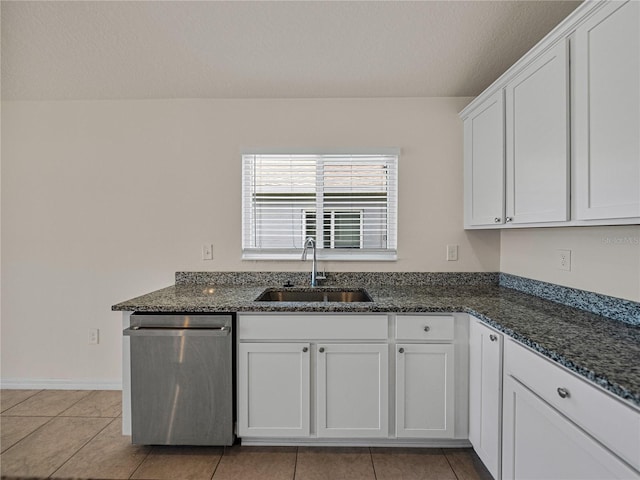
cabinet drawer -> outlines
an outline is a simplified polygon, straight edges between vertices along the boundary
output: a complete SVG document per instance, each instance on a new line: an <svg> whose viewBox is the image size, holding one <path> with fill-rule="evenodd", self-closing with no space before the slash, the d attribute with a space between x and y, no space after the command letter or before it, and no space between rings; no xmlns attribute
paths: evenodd
<svg viewBox="0 0 640 480"><path fill-rule="evenodd" d="M256 340L379 340L386 341L388 337L388 316L384 314L304 314L292 314L281 313L277 314L239 314L238 319L238 335L241 340L251 339Z"/></svg>
<svg viewBox="0 0 640 480"><path fill-rule="evenodd" d="M505 373L515 378L556 409L576 423L583 429L635 468L640 470L640 411L626 405L556 364L529 350L512 340L505 341L504 365Z"/></svg>
<svg viewBox="0 0 640 480"><path fill-rule="evenodd" d="M449 341L453 340L454 334L454 320L453 316L445 315L398 315L396 321L396 340L420 340Z"/></svg>

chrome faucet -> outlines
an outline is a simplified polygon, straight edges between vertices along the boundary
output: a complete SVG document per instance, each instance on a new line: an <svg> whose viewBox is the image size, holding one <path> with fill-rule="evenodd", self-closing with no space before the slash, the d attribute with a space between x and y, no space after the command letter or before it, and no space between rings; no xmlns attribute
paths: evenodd
<svg viewBox="0 0 640 480"><path fill-rule="evenodd" d="M307 237L304 244L303 248L302 257L302 261L307 261L307 256L308 248L313 248L313 255L311 275L311 287L317 287L317 271L316 262L317 264L316 255L316 242L313 237Z"/></svg>

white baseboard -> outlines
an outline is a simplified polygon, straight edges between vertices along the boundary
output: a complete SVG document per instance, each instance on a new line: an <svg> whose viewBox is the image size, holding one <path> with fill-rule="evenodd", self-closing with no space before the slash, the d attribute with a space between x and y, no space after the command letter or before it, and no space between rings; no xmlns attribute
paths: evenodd
<svg viewBox="0 0 640 480"><path fill-rule="evenodd" d="M102 381L86 380L64 379L0 379L0 388L5 389L47 389L70 390L122 390L122 385L121 381Z"/></svg>
<svg viewBox="0 0 640 480"><path fill-rule="evenodd" d="M404 447L427 448L467 448L472 446L468 439L420 439L398 438L355 439L354 438L346 439L293 438L287 439L246 437L240 438L242 446L312 446L335 447Z"/></svg>

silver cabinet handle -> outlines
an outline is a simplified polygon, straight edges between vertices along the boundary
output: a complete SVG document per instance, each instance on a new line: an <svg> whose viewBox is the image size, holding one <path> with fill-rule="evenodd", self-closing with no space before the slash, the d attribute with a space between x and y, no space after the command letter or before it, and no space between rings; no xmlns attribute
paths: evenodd
<svg viewBox="0 0 640 480"><path fill-rule="evenodd" d="M495 217L494 220L495 223L500 223L501 221L501 217Z"/></svg>
<svg viewBox="0 0 640 480"><path fill-rule="evenodd" d="M308 351L308 347L304 346L306 347L303 347L302 351L306 353Z"/></svg>
<svg viewBox="0 0 640 480"><path fill-rule="evenodd" d="M403 353L405 352L404 348L399 348L399 353Z"/></svg>
<svg viewBox="0 0 640 480"><path fill-rule="evenodd" d="M320 353L322 353L326 350L325 349L324 347L320 347L319 350Z"/></svg>
<svg viewBox="0 0 640 480"><path fill-rule="evenodd" d="M429 332L430 330L430 326L426 325L428 326L424 326L424 330L425 332Z"/></svg>
<svg viewBox="0 0 640 480"><path fill-rule="evenodd" d="M506 217L505 222L508 223L512 222L513 218L511 217Z"/></svg>
<svg viewBox="0 0 640 480"><path fill-rule="evenodd" d="M489 337L492 342L493 342L497 341L498 337L496 336L498 335L492 334L491 333Z"/></svg>
<svg viewBox="0 0 640 480"><path fill-rule="evenodd" d="M570 397L570 394L568 390L562 387L558 387L557 390L558 395L562 398L566 398Z"/></svg>

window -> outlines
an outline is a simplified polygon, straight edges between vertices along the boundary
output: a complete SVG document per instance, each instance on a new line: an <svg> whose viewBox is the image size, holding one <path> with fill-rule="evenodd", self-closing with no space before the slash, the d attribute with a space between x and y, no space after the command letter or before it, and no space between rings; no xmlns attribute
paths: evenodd
<svg viewBox="0 0 640 480"><path fill-rule="evenodd" d="M323 244L324 248L363 248L363 210L355 210L335 211L324 211L323 227L324 225L324 238ZM312 237L317 240L316 227L316 216L315 211L305 211L305 238Z"/></svg>
<svg viewBox="0 0 640 480"><path fill-rule="evenodd" d="M343 260L394 260L396 256L397 204L397 168L398 150L388 150L372 153L311 154L307 153L286 154L276 153L244 153L243 161L243 259L298 259L306 238L311 236L316 240L318 257L322 259Z"/></svg>

